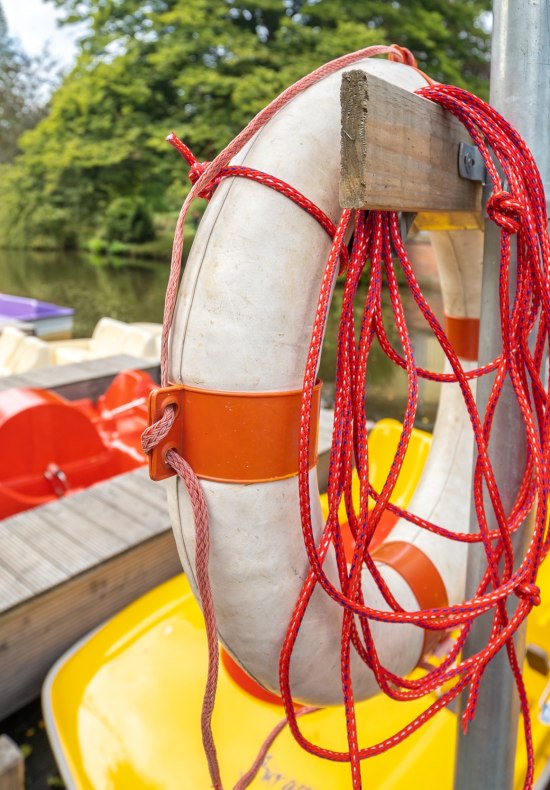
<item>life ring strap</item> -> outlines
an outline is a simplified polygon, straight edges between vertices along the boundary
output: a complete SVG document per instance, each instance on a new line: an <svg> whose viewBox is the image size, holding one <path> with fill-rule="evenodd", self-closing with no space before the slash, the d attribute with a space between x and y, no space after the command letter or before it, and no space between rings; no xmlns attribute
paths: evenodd
<svg viewBox="0 0 550 790"><path fill-rule="evenodd" d="M275 392L230 392L207 390L180 385L153 390L149 398L149 426L158 421L166 409L171 406L176 409L175 419L169 431L149 454L149 468L152 479L161 480L174 475L174 470L166 461L166 455L170 449L175 449L187 462L199 478L220 482L239 483L269 482L298 475L298 463L302 390ZM317 453L321 382L314 387L311 413L309 465L310 470L317 462Z"/></svg>

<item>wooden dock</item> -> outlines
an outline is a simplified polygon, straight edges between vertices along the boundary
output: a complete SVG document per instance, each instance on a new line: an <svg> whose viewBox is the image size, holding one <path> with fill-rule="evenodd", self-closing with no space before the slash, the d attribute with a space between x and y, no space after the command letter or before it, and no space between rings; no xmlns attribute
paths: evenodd
<svg viewBox="0 0 550 790"><path fill-rule="evenodd" d="M159 381L159 366L158 362L122 354L91 360L72 364L51 366L26 372L18 375L0 377L0 392L13 388L24 388L49 389L70 400L88 397L94 400L102 394L117 374L124 370L133 369L144 370L150 374L155 381Z"/></svg>
<svg viewBox="0 0 550 790"><path fill-rule="evenodd" d="M0 720L38 695L43 678L56 658L76 640L138 596L180 570L170 527L162 487L150 481L144 468L96 485L87 490L12 517L0 523ZM158 382L159 368L157 362L121 355L75 364L38 369L21 375L0 378L0 391L16 387L48 388L70 400L89 397L94 399L104 392L115 376L124 369L144 369Z"/></svg>
<svg viewBox="0 0 550 790"><path fill-rule="evenodd" d="M37 696L46 673L57 658L78 639L133 600L179 571L180 565L169 522L163 487L149 480L147 470L142 468L96 485L84 491L4 520L0 525L0 720Z"/></svg>

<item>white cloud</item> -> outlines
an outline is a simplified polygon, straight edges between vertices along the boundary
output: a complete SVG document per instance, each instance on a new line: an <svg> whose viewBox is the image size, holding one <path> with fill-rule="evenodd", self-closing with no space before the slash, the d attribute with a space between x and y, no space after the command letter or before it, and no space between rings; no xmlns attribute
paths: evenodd
<svg viewBox="0 0 550 790"><path fill-rule="evenodd" d="M52 5L41 0L0 0L4 10L10 34L19 40L24 50L29 54L34 55L40 53L47 43L51 55L63 67L69 67L74 61L77 50L76 42L80 32L71 28L58 28L56 23L59 13Z"/></svg>

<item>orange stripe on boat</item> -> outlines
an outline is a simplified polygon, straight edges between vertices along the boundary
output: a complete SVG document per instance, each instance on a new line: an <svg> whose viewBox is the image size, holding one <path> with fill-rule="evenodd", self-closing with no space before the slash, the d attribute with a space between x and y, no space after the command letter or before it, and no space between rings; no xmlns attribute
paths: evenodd
<svg viewBox="0 0 550 790"><path fill-rule="evenodd" d="M479 336L479 318L456 317L445 315L445 329L447 337L454 349L456 353L461 359L475 361L478 359Z"/></svg>
<svg viewBox="0 0 550 790"><path fill-rule="evenodd" d="M174 448L189 464L198 477L219 482L244 483L273 481L295 476L298 472L298 457L302 390L282 392L222 392L182 386L175 386L152 391L149 401L149 424L156 422L168 405L175 405L177 412L171 430L149 455L149 471L153 480L162 480L173 475L174 471L166 462L166 453ZM314 387L310 433L309 469L316 464L321 381Z"/></svg>
<svg viewBox="0 0 550 790"><path fill-rule="evenodd" d="M373 559L391 567L400 574L410 587L418 602L420 608L425 610L449 606L446 589L440 574L436 567L426 554L414 545L403 541L389 541L376 548L372 553ZM437 631L425 631L425 636L423 653L427 652L435 646L443 637L443 632Z"/></svg>

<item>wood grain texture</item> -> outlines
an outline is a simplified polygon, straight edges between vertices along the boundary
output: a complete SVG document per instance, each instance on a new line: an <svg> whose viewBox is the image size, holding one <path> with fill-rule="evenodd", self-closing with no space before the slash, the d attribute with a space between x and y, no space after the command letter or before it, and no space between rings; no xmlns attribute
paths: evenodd
<svg viewBox="0 0 550 790"><path fill-rule="evenodd" d="M472 142L462 125L449 113L434 103L362 71L354 70L343 74L341 92L342 126L341 147L342 161L340 200L342 207L415 212L464 212L478 215L481 210L481 186L476 182L461 178L458 173L458 147L460 142Z"/></svg>
<svg viewBox="0 0 550 790"><path fill-rule="evenodd" d="M0 718L4 718L37 695L46 672L63 651L86 633L136 598L180 571L180 564L169 521L164 488L149 480L146 468L140 468L39 508L16 515L0 523Z"/></svg>
<svg viewBox="0 0 550 790"><path fill-rule="evenodd" d="M0 719L37 697L46 674L58 657L79 639L134 600L181 570L172 531L167 529L163 532L48 590L27 600L0 615Z"/></svg>
<svg viewBox="0 0 550 790"><path fill-rule="evenodd" d="M146 469L141 468L95 485L86 490L12 517L0 523L0 613L13 607L104 562L152 537L170 529L164 489L148 479Z"/></svg>

